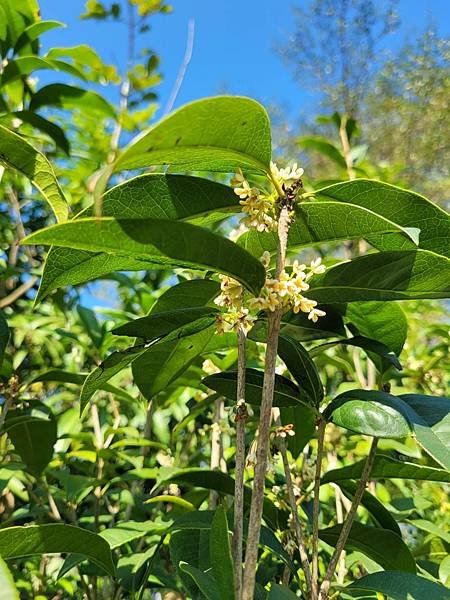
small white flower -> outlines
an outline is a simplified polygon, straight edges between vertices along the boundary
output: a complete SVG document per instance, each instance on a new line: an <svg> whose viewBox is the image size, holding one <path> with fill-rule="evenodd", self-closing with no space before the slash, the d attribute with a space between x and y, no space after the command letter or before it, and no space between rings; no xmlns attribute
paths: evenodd
<svg viewBox="0 0 450 600"><path fill-rule="evenodd" d="M317 322L318 318L326 315L326 312L316 308L314 308L309 312L308 317L308 319L311 320L315 323Z"/></svg>

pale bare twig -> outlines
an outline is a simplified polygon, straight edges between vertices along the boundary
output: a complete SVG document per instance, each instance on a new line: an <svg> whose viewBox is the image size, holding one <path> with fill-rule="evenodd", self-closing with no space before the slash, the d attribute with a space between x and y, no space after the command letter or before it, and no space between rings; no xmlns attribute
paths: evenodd
<svg viewBox="0 0 450 600"><path fill-rule="evenodd" d="M318 424L318 445L316 459L316 463L314 483L313 514L312 550L312 583L311 594L312 600L316 600L318 592L318 550L319 528L319 513L320 503L319 499L321 474L323 455L326 423L322 418Z"/></svg>
<svg viewBox="0 0 450 600"><path fill-rule="evenodd" d="M186 47L182 62L174 85L164 111L164 115L168 114L172 109L177 97L186 74L190 62L192 57L195 33L195 19L190 19L188 23Z"/></svg>

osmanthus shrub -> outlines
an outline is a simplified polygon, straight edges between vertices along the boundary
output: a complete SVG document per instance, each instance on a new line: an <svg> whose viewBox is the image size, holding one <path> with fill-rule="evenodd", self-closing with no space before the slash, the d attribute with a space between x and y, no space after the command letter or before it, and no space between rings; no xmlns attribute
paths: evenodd
<svg viewBox="0 0 450 600"><path fill-rule="evenodd" d="M406 338L396 300L448 298L450 294L449 215L420 195L377 181L357 179L317 189L305 188L298 165L280 167L272 162L270 121L263 107L250 98L223 96L192 102L163 119L121 152L107 174L152 168L105 191L98 204L68 220L67 201L49 162L21 137L2 127L0 131L1 162L29 177L54 211L58 223L30 234L21 244L48 247L37 302L62 286L75 286L117 271L182 270L189 277L162 295L146 316L118 324L112 332L120 341L129 338L129 348L111 353L81 382L80 411L82 416L97 391L107 389L111 378L131 364L134 381L149 402L169 388L188 386L213 392L234 410L235 453L230 463L234 476L204 469L180 469L158 478L155 491L170 482L216 491L221 501L215 511L204 509L204 503L177 499L187 512L158 528L152 556L168 543L177 586L192 598L251 600L255 598L378 598L442 600L450 595L438 578L418 566L394 515L366 488L369 481L380 479L425 479L447 483L450 478L449 399L424 395L391 393L391 380L402 367L398 358ZM0 532L0 553L5 559L48 552L65 552L87 558L102 568L103 577L116 577L111 540L78 527L53 524L3 528ZM325 394L317 362L327 365L327 351L341 345L363 349L377 366L377 389L348 389L336 396ZM330 423L371 440L366 460L322 474L324 440ZM402 439L414 437L430 461L401 463L377 451L378 439ZM320 487L330 483L349 499L347 515L329 527L323 527ZM316 449L311 477L299 488L290 468L308 443ZM49 423L47 416L18 415L3 425L20 453L20 428ZM345 550L356 550L362 558L359 579L335 577ZM332 252L333 242L366 239L368 252L349 261ZM202 381L194 364L217 353L232 359ZM273 502L274 484L269 467L275 460L287 502ZM139 564L148 566L139 588L153 589L150 556ZM228 219L238 226L231 239L222 234L221 224ZM313 249L313 260L300 261L305 248ZM6 325L0 320L2 349L7 341ZM358 506L366 508L364 522L358 522ZM262 363L254 359L255 347L262 356ZM279 364L285 365L284 375L277 373Z"/></svg>

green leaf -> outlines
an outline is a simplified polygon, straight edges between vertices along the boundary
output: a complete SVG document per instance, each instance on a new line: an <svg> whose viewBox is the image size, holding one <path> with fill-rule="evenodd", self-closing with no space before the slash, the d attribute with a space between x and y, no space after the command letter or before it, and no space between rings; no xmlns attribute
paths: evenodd
<svg viewBox="0 0 450 600"><path fill-rule="evenodd" d="M294 600L298 599L298 596L286 587L273 583L272 584L269 593L266 600Z"/></svg>
<svg viewBox="0 0 450 600"><path fill-rule="evenodd" d="M54 417L50 412L48 419L38 417L33 415L31 411L27 410L16 409L9 411L4 426L4 431L6 431L18 454L26 465L28 471L38 477L53 457L53 447L57 439L57 425Z"/></svg>
<svg viewBox="0 0 450 600"><path fill-rule="evenodd" d="M134 259L147 259L149 264L158 265L163 268L174 267L187 267L206 270L213 269L231 276L257 295L265 280L265 270L260 262L234 243L201 227L181 222L158 219L116 219L107 217L102 219L92 218L79 219L43 229L25 238L21 243L34 244L53 245L95 252L99 251L122 256L126 255Z"/></svg>
<svg viewBox="0 0 450 600"><path fill-rule="evenodd" d="M226 512L220 505L216 510L211 526L210 541L210 556L212 571L218 589L220 600L235 600L234 589L232 584L234 580L233 565L230 547Z"/></svg>
<svg viewBox="0 0 450 600"><path fill-rule="evenodd" d="M376 302L355 302L348 305L346 313L346 320L350 327L356 327L358 333L365 337L382 343L399 357L406 339L407 331L407 322L405 314L399 304L394 302L386 302L382 303ZM381 372L383 365L383 361L373 356L371 357Z"/></svg>
<svg viewBox="0 0 450 600"><path fill-rule="evenodd" d="M412 433L412 427L406 405L399 399L388 393L368 390L351 390L336 397L327 407L324 413L325 418L335 424L357 433L384 438L399 438L404 437Z"/></svg>
<svg viewBox="0 0 450 600"><path fill-rule="evenodd" d="M68 553L75 553L83 555L105 570L109 575L114 576L115 569L108 543L99 536L87 530L74 526L62 524L45 524L4 528L0 530L0 554L3 559L11 559L34 555Z"/></svg>
<svg viewBox="0 0 450 600"><path fill-rule="evenodd" d="M204 572L197 568L184 562L180 562L179 566L182 571L190 575L204 596L209 600L218 600L223 597L219 593L217 585L213 577L210 572Z"/></svg>
<svg viewBox="0 0 450 600"><path fill-rule="evenodd" d="M324 389L319 374L315 365L307 350L297 341L286 334L282 333L279 337L278 344L278 354L284 362L289 371L299 385L301 391L305 392L311 399L314 405L318 406L323 399L324 395Z"/></svg>
<svg viewBox="0 0 450 600"><path fill-rule="evenodd" d="M201 226L225 217L236 203L237 198L232 189L226 186L200 178L175 175L164 175L152 173L136 177L112 188L105 193L101 200L101 214L108 217L141 218L155 218L179 220L189 220ZM89 253L81 250L58 248L51 248L47 256L40 288L38 293L37 302L54 289L63 285L81 283L118 270L144 270L150 268L161 268L161 265L148 265L144 260L98 252ZM90 207L77 216L93 216L93 207Z"/></svg>
<svg viewBox="0 0 450 600"><path fill-rule="evenodd" d="M178 308L167 311L153 313L153 310L148 316L136 319L120 326L112 330L112 334L142 338L149 341L162 337L175 330L179 332L178 336L181 337L190 334L185 332L183 326L192 325L202 317L212 317L212 323L218 311L210 307L201 307L183 308ZM207 327L212 324L209 319ZM190 332L195 334L195 331Z"/></svg>
<svg viewBox="0 0 450 600"><path fill-rule="evenodd" d="M315 409L308 406L304 406L297 404L296 406L286 407L280 407L280 414L282 425L293 424L295 435L286 437L286 443L289 450L295 459L298 457L305 447L308 442L314 437L316 429L316 423L317 415Z"/></svg>
<svg viewBox="0 0 450 600"><path fill-rule="evenodd" d="M367 510L378 526L384 529L392 531L401 537L401 531L397 521L393 518L391 514L377 498L367 491L364 491L363 496L360 504ZM341 489L347 498L353 500L356 492L357 486L356 482L350 481L340 481L338 484Z"/></svg>
<svg viewBox="0 0 450 600"><path fill-rule="evenodd" d="M373 527L354 522L351 529L345 548L350 550L356 550L361 552L376 562L385 569L397 569L413 573L417 572L414 559L409 549L400 536L390 530ZM319 537L328 544L335 547L342 528L342 524L325 529L319 531Z"/></svg>
<svg viewBox="0 0 450 600"><path fill-rule="evenodd" d="M5 317L2 311L0 309L0 368L1 368L3 361L5 350L9 341L10 333L8 325Z"/></svg>
<svg viewBox="0 0 450 600"><path fill-rule="evenodd" d="M397 460L385 455L377 455L370 475L371 479L384 479L390 478L435 481L450 483L450 472L444 470L403 461ZM365 461L363 460L342 468L332 470L324 474L322 478L322 483L337 482L350 479L358 480L362 474Z"/></svg>
<svg viewBox="0 0 450 600"><path fill-rule="evenodd" d="M357 335L356 336L342 340L338 340L321 345L316 347L310 351L310 356L315 356L324 350L335 345L353 346L363 348L371 358L379 358L383 359L383 363L379 364L380 370L385 370L385 366L388 362L398 370L402 370L402 366L397 356L384 344L378 341Z"/></svg>
<svg viewBox="0 0 450 600"><path fill-rule="evenodd" d="M284 406L311 405L311 401L309 397L300 391L300 389L289 379L280 375L276 375L275 382L273 405L281 407ZM236 401L237 371L227 371L208 376L202 380L202 383L208 387L232 400ZM246 368L246 383L245 388L246 402L253 405L260 405L264 374L263 372L252 368Z"/></svg>
<svg viewBox="0 0 450 600"><path fill-rule="evenodd" d="M445 541L448 544L450 544L450 534L439 527L435 524L429 521L422 519L412 519L407 521L417 528L422 530L436 537L438 537Z"/></svg>
<svg viewBox="0 0 450 600"><path fill-rule="evenodd" d="M443 585L449 587L450 581L450 555L447 555L442 561L439 566L439 578Z"/></svg>
<svg viewBox="0 0 450 600"><path fill-rule="evenodd" d="M388 219L406 228L411 227L420 229L419 247L424 249L448 256L450 256L448 240L450 236L450 217L445 211L419 194L382 182L363 179L356 180L335 184L316 192L317 197L349 203L355 204L382 215ZM390 245L385 245L389 238L382 238L369 236L368 240L381 250L393 250Z"/></svg>
<svg viewBox="0 0 450 600"><path fill-rule="evenodd" d="M160 296L151 309L151 314L165 312L177 309L181 306L185 308L191 308L203 306L210 303L220 292L220 284L216 281L209 279L195 279L184 281L171 287Z"/></svg>
<svg viewBox="0 0 450 600"><path fill-rule="evenodd" d="M214 490L226 495L234 496L234 491L235 481L230 475L217 471L200 468L170 469L160 469L160 475L153 491L157 489L167 482L171 482L190 485L207 489ZM264 519L271 527L276 529L279 524L279 521L283 521L286 515L281 510L277 509L269 499L264 498L263 511ZM196 517L194 513L190 513L177 519L177 526L184 522L191 523ZM248 508L251 502L251 488L244 486L244 504Z"/></svg>
<svg viewBox="0 0 450 600"><path fill-rule="evenodd" d="M393 600L446 600L450 599L450 591L439 584L422 577L413 574L400 571L385 571L370 574L354 582L350 585L344 588L346 592L378 592L386 595Z"/></svg>
<svg viewBox="0 0 450 600"><path fill-rule="evenodd" d="M318 307L326 311L326 315L320 318L318 322L314 323L308 319L307 315L301 312L296 314L291 311L282 316L281 332L286 334L295 339L301 341L308 341L332 337L345 336L345 330L343 320L341 314L334 306L325 304ZM259 324L258 320L255 326Z"/></svg>
<svg viewBox="0 0 450 600"><path fill-rule="evenodd" d="M33 55L31 56L20 56L8 62L1 76L0 83L3 86L11 83L17 79L30 76L34 72L40 70L51 70L55 71L66 70L79 77L79 72L70 65L68 65L62 61L55 61Z"/></svg>
<svg viewBox="0 0 450 600"><path fill-rule="evenodd" d="M53 20L42 20L31 24L25 28L17 40L14 47L14 54L17 54L22 48L40 37L42 34L55 28L65 28L65 24L61 22Z"/></svg>
<svg viewBox="0 0 450 600"><path fill-rule="evenodd" d="M13 577L7 565L4 560L0 556L0 588L2 591L3 600L20 600L19 593L15 585Z"/></svg>
<svg viewBox="0 0 450 600"><path fill-rule="evenodd" d="M185 530L175 531L171 533L169 544L170 555L172 563L176 567L178 574L184 585L190 593L193 598L199 596L197 585L193 581L190 576L186 575L184 570L181 569L181 564L188 560L190 565L202 572L210 568L209 551L209 531L199 530L196 531L192 530ZM214 586L216 584L210 575L210 580Z"/></svg>
<svg viewBox="0 0 450 600"><path fill-rule="evenodd" d="M191 335L178 339L157 342L136 360L133 362L132 369L134 380L143 395L149 399L165 389L171 383L177 379L194 361L203 351L214 332L215 327L210 327Z"/></svg>
<svg viewBox="0 0 450 600"><path fill-rule="evenodd" d="M219 96L204 99L187 104L165 118L131 143L119 157L116 163L116 170L131 169L153 165L169 165L172 170L176 169L184 171L213 171L232 172L239 168L266 172L270 169L271 149L270 123L265 109L255 101L244 97Z"/></svg>
<svg viewBox="0 0 450 600"><path fill-rule="evenodd" d="M374 232L381 234L389 234L389 237L396 241L395 249L404 250L416 248L416 244L412 238L410 233L397 224L369 210L350 204L322 201L307 201L297 205L295 209L295 219L291 225L288 236L288 248L297 248L315 245L320 243L365 237ZM248 251L255 256L261 256L265 250L275 254L277 246L277 233L261 233L254 231L250 231L239 237L238 243Z"/></svg>
<svg viewBox="0 0 450 600"><path fill-rule="evenodd" d="M444 257L425 250L398 252L381 252L366 255L330 268L325 274L314 277L311 283L311 288L308 292L308 297L319 302L337 303L372 300L393 300L431 298L445 298L450 296L450 261Z"/></svg>
<svg viewBox="0 0 450 600"><path fill-rule="evenodd" d="M51 165L45 156L39 152L19 135L0 125L0 163L4 164L7 168L13 168L29 179L42 195L49 204L55 214L58 221L66 221L68 214L68 209L67 202L59 185Z"/></svg>
<svg viewBox="0 0 450 600"><path fill-rule="evenodd" d="M29 107L30 111L35 111L43 106L51 106L67 110L72 110L76 109L87 110L90 114L95 113L102 117L107 117L115 119L116 115L113 106L96 92L60 83L55 83L42 87L32 98Z"/></svg>
<svg viewBox="0 0 450 600"><path fill-rule="evenodd" d="M70 145L63 129L54 123L36 113L29 111L19 111L11 113L11 116L31 125L35 128L49 136L55 143L55 145L68 155L70 151Z"/></svg>
<svg viewBox="0 0 450 600"><path fill-rule="evenodd" d="M416 440L424 449L429 454L441 465L450 471L450 399L441 397L437 397L418 394L407 394L398 396L409 408L412 416L410 418L413 423Z"/></svg>
<svg viewBox="0 0 450 600"><path fill-rule="evenodd" d="M115 352L110 355L86 377L81 391L80 400L80 414L82 415L90 399L97 390L102 389L105 383L115 375L125 368L145 352L148 348L140 346L135 346L122 351Z"/></svg>
<svg viewBox="0 0 450 600"><path fill-rule="evenodd" d="M329 158L342 169L346 169L347 168L345 159L339 149L334 144L330 143L327 139L320 136L305 136L300 138L296 141L300 147L306 149L312 149Z"/></svg>

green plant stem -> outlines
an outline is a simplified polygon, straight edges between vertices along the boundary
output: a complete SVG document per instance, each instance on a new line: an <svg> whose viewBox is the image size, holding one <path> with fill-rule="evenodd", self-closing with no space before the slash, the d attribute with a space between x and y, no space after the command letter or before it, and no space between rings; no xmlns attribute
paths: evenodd
<svg viewBox="0 0 450 600"><path fill-rule="evenodd" d="M267 456L269 448L269 441L275 379L275 373L278 344L278 338L282 314L281 307L268 315L268 335L266 349L265 366L258 433L258 444L252 495L248 533L245 557L245 566L242 590L242 600L253 600L254 594L256 569L263 507L265 480L267 468ZM280 212L278 232L277 279L284 269L288 234L290 221L287 207L283 206Z"/></svg>
<svg viewBox="0 0 450 600"><path fill-rule="evenodd" d="M282 459L285 476L289 502L297 540L301 562L307 585L307 591L310 595L312 580L311 570L308 558L301 522L299 517L290 468L287 453L286 442L285 438L281 437L279 439L279 448ZM276 421L278 426L282 425L279 412L279 409L272 409L277 412Z"/></svg>
<svg viewBox="0 0 450 600"><path fill-rule="evenodd" d="M320 491L320 482L323 456L324 446L324 440L326 423L322 418L318 424L318 446L317 451L314 484L313 513L313 521L312 526L313 530L312 535L312 575L311 596L312 600L316 600L318 596L318 551L319 529L319 515L320 501L319 497Z"/></svg>
<svg viewBox="0 0 450 600"><path fill-rule="evenodd" d="M240 326L238 332L238 364L237 387L237 408L235 421L236 437L235 474L234 515L232 547L232 552L234 568L234 574L235 600L240 600L242 589L242 562L243 540L244 496L245 449L245 431L247 411L245 405L245 385L246 363L246 334L244 328Z"/></svg>
<svg viewBox="0 0 450 600"><path fill-rule="evenodd" d="M349 535L359 506L369 479L370 473L372 469L376 453L378 438L374 437L359 482L350 509L344 522L333 554L327 569L326 574L319 591L319 600L326 600L328 596L328 592L330 587L332 578L336 569L339 559L347 541Z"/></svg>

